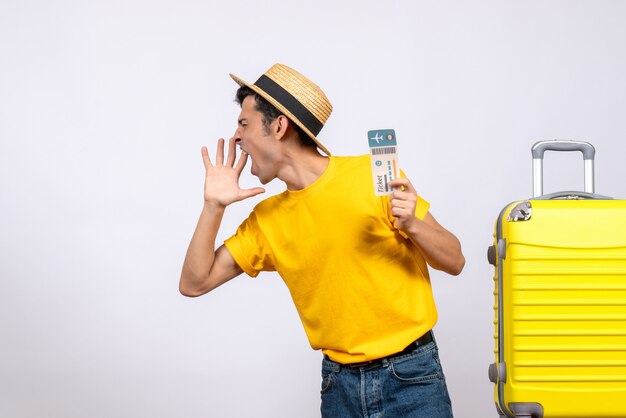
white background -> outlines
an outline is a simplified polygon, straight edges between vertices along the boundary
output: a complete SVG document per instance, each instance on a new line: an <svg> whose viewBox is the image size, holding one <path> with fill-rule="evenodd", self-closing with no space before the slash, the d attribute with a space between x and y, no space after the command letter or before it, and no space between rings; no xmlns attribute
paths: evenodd
<svg viewBox="0 0 626 418"><path fill-rule="evenodd" d="M401 164L440 222L460 237L468 264L458 278L433 271L432 279L440 314L436 332L457 418L496 417L487 367L493 360L493 271L485 259L496 218L503 205L531 195L531 145L538 140L557 138L587 140L596 145L596 192L626 199L626 112L626 2L620 1L319 1L285 2L157 0L61 1L0 0L0 414L1 418L42 417L318 417L321 354L310 349L285 286L276 274L262 274L256 281L244 275L203 298L187 299L178 294L177 285L183 258L202 205L203 168L199 148L207 144L213 154L216 140L233 134L239 109L233 100L236 84L227 76L230 71L252 82L276 61L295 67L323 87L336 109L319 137L335 155L367 153L366 130L394 127L398 135ZM582 164L579 153L546 154L546 191L581 188ZM227 239L261 196L230 207L218 239ZM241 183L248 187L258 184L247 169ZM278 182L269 185L267 195L283 190Z"/></svg>

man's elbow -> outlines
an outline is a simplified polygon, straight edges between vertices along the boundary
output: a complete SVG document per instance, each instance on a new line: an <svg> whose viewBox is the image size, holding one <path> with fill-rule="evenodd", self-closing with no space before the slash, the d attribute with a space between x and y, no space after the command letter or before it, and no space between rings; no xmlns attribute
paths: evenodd
<svg viewBox="0 0 626 418"><path fill-rule="evenodd" d="M458 276L462 271L465 265L465 259L464 257L461 253L455 262L451 265L449 270L448 273L454 276Z"/></svg>
<svg viewBox="0 0 626 418"><path fill-rule="evenodd" d="M211 289L206 290L194 284L198 282L198 281L194 279L183 272L180 278L179 285L179 290L180 294L187 297L194 298L202 295L206 293Z"/></svg>
<svg viewBox="0 0 626 418"><path fill-rule="evenodd" d="M179 291L182 296L193 298L198 297L204 294L206 292L200 292L196 290L193 290L184 286L182 285L183 284L179 285Z"/></svg>

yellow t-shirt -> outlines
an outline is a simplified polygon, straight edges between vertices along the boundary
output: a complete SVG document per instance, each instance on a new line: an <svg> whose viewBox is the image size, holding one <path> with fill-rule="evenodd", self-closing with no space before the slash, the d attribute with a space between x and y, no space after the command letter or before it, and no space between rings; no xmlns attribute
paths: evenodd
<svg viewBox="0 0 626 418"><path fill-rule="evenodd" d="M400 351L434 326L437 316L426 262L420 252L410 240L403 238L394 226L388 196L378 197L374 195L369 154L357 157L331 157L327 169L313 184L303 190L282 192L259 203L233 236L224 242L237 264L249 275L255 277L261 271L277 271L287 285L313 349L321 349L333 360L344 364L372 360ZM429 203L419 197L415 215L422 220L429 209Z"/></svg>

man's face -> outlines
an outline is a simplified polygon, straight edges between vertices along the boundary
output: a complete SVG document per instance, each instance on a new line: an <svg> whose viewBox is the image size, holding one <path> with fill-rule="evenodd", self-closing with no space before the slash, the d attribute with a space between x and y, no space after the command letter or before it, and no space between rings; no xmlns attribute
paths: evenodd
<svg viewBox="0 0 626 418"><path fill-rule="evenodd" d="M272 180L276 177L276 157L278 151L275 146L275 140L271 133L271 127L275 121L266 128L263 124L263 114L255 108L256 101L254 96L248 96L243 101L240 114L238 118L238 127L233 136L236 142L251 158L252 163L251 168L251 173L259 178L261 183L265 184Z"/></svg>

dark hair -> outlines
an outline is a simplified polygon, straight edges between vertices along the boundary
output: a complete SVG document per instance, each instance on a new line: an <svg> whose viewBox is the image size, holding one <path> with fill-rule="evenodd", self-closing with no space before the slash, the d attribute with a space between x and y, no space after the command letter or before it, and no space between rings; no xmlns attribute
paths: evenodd
<svg viewBox="0 0 626 418"><path fill-rule="evenodd" d="M263 115L262 123L267 134L268 132L269 126L279 115L285 115L260 95L250 88L246 86L241 86L236 93L236 100L240 107L247 96L254 96L255 100L255 109ZM303 146L317 148L317 145L313 139L308 135L295 123L290 119L289 119L297 134L300 142Z"/></svg>

